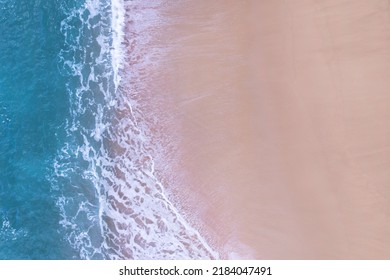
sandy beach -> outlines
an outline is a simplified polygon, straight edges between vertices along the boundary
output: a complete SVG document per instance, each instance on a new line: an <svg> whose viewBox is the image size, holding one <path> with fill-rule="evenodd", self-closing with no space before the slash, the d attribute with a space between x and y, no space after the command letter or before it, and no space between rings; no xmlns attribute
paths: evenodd
<svg viewBox="0 0 390 280"><path fill-rule="evenodd" d="M373 259L390 258L390 128L389 124L390 106L390 18L388 1L378 0L341 1L337 0L264 1L192 1L186 0L164 10L164 17L170 19L159 43L171 47L163 62L159 84L164 90L161 96L157 97L165 112L165 130L172 134L173 145L168 152L175 157L168 174L163 162L156 165L185 213L225 258L294 259Z"/></svg>

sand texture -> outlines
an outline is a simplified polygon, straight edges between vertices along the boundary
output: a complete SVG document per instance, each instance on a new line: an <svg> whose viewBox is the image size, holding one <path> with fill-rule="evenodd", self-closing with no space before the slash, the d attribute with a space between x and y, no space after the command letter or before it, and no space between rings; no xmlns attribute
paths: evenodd
<svg viewBox="0 0 390 280"><path fill-rule="evenodd" d="M380 0L305 0L191 1L182 1L164 13L170 19L162 45L169 45L170 51L163 64L165 111L175 119L166 126L175 131L178 158L174 170L178 176L172 182L172 190L184 203L183 210L189 213L222 253L223 258L300 259L373 259L390 258L390 27L389 1Z"/></svg>

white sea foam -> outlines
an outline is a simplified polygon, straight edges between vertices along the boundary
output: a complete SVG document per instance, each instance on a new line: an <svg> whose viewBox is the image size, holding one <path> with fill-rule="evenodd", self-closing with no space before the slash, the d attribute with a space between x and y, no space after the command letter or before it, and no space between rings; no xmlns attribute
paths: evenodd
<svg viewBox="0 0 390 280"><path fill-rule="evenodd" d="M122 47L124 36L125 12L124 4L123 0L111 0L111 15L112 19L111 21L113 42L112 43L111 53L111 57L114 75L115 90L117 90L120 82L120 78L119 71L123 66L123 61L124 57Z"/></svg>
<svg viewBox="0 0 390 280"><path fill-rule="evenodd" d="M74 258L147 259L198 259L219 258L218 253L213 250L202 236L183 217L167 197L164 187L155 175L153 155L159 152L150 139L150 128L147 119L149 112L143 112L139 105L146 90L145 83L148 78L146 71L153 71L156 64L156 59L162 51L150 45L151 32L163 22L158 12L158 1L153 1L153 8L149 2L137 1L123 2L123 0L101 1L87 0L84 6L68 11L69 16L61 25L68 47L61 52L61 69L69 78L68 90L70 97L70 118L66 124L67 141L59 153L54 165L56 172L53 182L53 190L59 193L58 206L62 216L62 224L70 245L80 254ZM127 24L131 31L128 35L123 31ZM125 9L130 12L125 15ZM126 40L127 47L123 48Z"/></svg>
<svg viewBox="0 0 390 280"><path fill-rule="evenodd" d="M7 242L16 240L20 238L26 237L28 234L27 230L23 229L15 229L11 224L11 223L8 218L4 215L0 218L0 242Z"/></svg>

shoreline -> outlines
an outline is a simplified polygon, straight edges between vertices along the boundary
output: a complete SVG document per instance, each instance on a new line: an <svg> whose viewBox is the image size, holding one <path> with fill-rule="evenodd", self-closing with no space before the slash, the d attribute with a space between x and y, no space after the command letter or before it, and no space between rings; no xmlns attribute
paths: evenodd
<svg viewBox="0 0 390 280"><path fill-rule="evenodd" d="M384 58L390 55L389 18L384 1L337 2L332 0L319 2L306 0L298 4L288 1L213 1L213 3L185 1L166 13L171 19L164 41L173 48L167 57L163 75L167 91L161 99L167 98L164 109L167 115L174 115L174 123L167 124L168 129L178 132L177 162L171 171L185 178L169 178L172 182L170 192L176 194L185 212L214 242L224 258L287 259L381 259L390 257L388 194L385 187L390 181L390 157L386 153L390 139L390 129L386 124L390 98L388 94L390 65Z"/></svg>
<svg viewBox="0 0 390 280"><path fill-rule="evenodd" d="M136 203L130 202L120 206L120 211L132 213L127 229L131 231L124 235L123 251L132 251L131 246L140 245L145 252L139 252L144 258L183 259L215 259L219 258L218 254L192 222L187 220L185 215L172 198L173 193L170 187L169 176L163 176L170 174L170 163L174 164L175 141L168 137L166 124L173 118L164 111L166 100L158 96L164 89L165 82L162 76L166 51L169 49L169 44L159 41L166 25L166 19L163 14L165 7L162 2L146 3L134 1L126 5L127 16L126 20L124 45L126 50L124 66L124 70L122 74L120 90L123 94L123 110L119 119L123 120L126 124L118 126L122 131L128 155L131 155L128 162L137 168L121 172L122 167L118 165L118 173L123 175L126 186L118 191L119 197L123 190L127 198L131 197ZM139 231L138 236L134 238L134 233ZM150 249L154 254L147 253ZM121 151L120 147L113 149ZM130 254L130 259L135 256Z"/></svg>

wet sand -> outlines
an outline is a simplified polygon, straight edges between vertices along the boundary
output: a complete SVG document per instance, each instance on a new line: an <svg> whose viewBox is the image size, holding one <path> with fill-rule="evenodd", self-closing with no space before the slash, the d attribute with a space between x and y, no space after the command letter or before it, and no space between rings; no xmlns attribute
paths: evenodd
<svg viewBox="0 0 390 280"><path fill-rule="evenodd" d="M158 84L164 90L157 103L165 110L165 130L172 134L173 145L168 150L175 158L169 175L163 161L157 165L170 190L182 204L181 208L225 258L292 259L373 259L390 258L390 18L388 1L376 0L305 0L295 1L257 0L239 1L230 0L200 1L186 0L164 10L164 17L171 19L158 43L170 47L169 53L164 60Z"/></svg>

